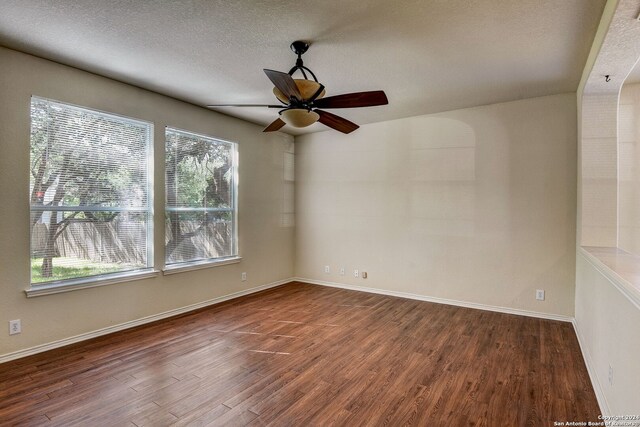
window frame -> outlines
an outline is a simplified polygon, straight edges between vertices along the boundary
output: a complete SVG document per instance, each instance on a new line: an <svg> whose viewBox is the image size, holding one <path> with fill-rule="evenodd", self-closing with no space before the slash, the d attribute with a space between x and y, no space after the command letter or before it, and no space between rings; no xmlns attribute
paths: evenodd
<svg viewBox="0 0 640 427"><path fill-rule="evenodd" d="M146 233L146 266L140 268L66 279L45 281L33 284L30 273L29 286L25 291L27 297L51 294L141 279L158 275L159 271L154 269L154 248L155 244L154 231L154 123L149 121L122 115L93 108L39 96L31 95L29 102L29 146L31 150L31 133L32 121L31 110L33 103L39 101L56 104L71 110L80 111L113 119L123 123L127 123L146 126L146 185L147 199L145 209L136 210L147 215ZM34 208L29 199L29 215L36 211L75 211L77 207L58 206L53 208L39 207ZM116 207L114 208L93 208L90 210L129 211L133 209ZM33 227L29 227L29 247L31 252Z"/></svg>
<svg viewBox="0 0 640 427"><path fill-rule="evenodd" d="M174 126L165 126L164 157L164 164L166 164L167 148L167 135L169 131L207 140L211 140L231 145L232 169L231 202L231 208L223 210L231 213L232 221L232 230L231 255L222 257L177 262L168 264L166 260L166 254L164 254L163 260L164 266L162 270L163 275L168 275L186 271L190 271L219 266L239 263L243 259L240 255L238 215L239 154L239 143L214 136L187 130ZM165 196L163 217L166 217L168 210L166 194L167 194L167 186L166 171L165 169L164 180L164 192ZM174 207L173 210L187 212L191 211L206 210L202 208L190 208ZM161 238L164 243L166 237L166 230ZM221 211L217 208L209 208L213 211Z"/></svg>

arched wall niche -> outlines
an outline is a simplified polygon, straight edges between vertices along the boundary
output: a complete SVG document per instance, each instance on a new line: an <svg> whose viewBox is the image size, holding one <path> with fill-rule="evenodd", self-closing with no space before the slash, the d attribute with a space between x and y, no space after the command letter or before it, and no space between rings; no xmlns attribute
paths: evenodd
<svg viewBox="0 0 640 427"><path fill-rule="evenodd" d="M578 197L575 307L575 329L603 416L637 412L640 402L637 389L640 378L640 366L637 362L637 355L640 350L640 257L623 250L629 244L620 239L621 233L626 233L624 211L622 227L620 221L620 184L625 185L625 169L628 165L629 146L621 151L619 103L622 86L640 55L640 0L608 0L577 93L578 121Z"/></svg>
<svg viewBox="0 0 640 427"><path fill-rule="evenodd" d="M601 24L594 47L600 38L600 49L593 49L590 59L592 66L590 71L585 73L578 89L579 139L578 223L577 244L590 252L598 252L598 248L619 248L618 197L619 176L618 123L618 108L620 91L625 80L640 56L640 3L636 0L608 1L602 20L611 19L608 27Z"/></svg>

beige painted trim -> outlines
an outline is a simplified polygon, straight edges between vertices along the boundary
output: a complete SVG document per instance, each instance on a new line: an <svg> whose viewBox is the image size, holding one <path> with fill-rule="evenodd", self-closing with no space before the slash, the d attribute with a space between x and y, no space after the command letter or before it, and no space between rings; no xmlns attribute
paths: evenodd
<svg viewBox="0 0 640 427"><path fill-rule="evenodd" d="M24 290L25 293L28 298L61 293L115 284L145 279L155 277L161 272L150 268L134 272L113 273L102 276L96 276L84 278L67 280L65 281L39 285L35 284Z"/></svg>
<svg viewBox="0 0 640 427"><path fill-rule="evenodd" d="M595 365L591 359L584 339L581 335L576 319L574 318L572 322L574 329L587 370L602 414L604 416L610 416L611 414L606 396L598 377L595 369Z"/></svg>
<svg viewBox="0 0 640 427"><path fill-rule="evenodd" d="M573 322L573 318L568 316L555 314L538 312L483 304L442 298L422 295L395 291L344 284L297 277L291 280L313 284L344 289L385 295L416 300L463 307L524 316L567 322Z"/></svg>
<svg viewBox="0 0 640 427"><path fill-rule="evenodd" d="M636 308L640 309L640 293L626 280L595 256L580 246L577 251L584 259L613 284L615 288L631 302Z"/></svg>
<svg viewBox="0 0 640 427"><path fill-rule="evenodd" d="M219 303L240 297L285 284L290 282L294 279L284 279L278 281L204 301L179 308L156 314L89 332L44 344L2 355L0 355L0 363L6 362L35 354L104 335L174 316Z"/></svg>
<svg viewBox="0 0 640 427"><path fill-rule="evenodd" d="M197 262L192 262L180 263L166 266L162 271L163 275L167 275L196 270L209 268L227 265L240 263L243 257L235 256L233 257L226 258L219 260L209 260Z"/></svg>

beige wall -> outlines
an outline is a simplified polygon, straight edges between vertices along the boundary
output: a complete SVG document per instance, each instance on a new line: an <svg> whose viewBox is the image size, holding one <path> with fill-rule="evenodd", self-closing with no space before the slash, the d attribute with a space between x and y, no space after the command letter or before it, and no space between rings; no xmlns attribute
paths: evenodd
<svg viewBox="0 0 640 427"><path fill-rule="evenodd" d="M284 180L283 167L285 152L293 150L293 137L281 133L263 134L260 127L141 89L4 48L0 48L0 216L0 320L3 326L0 333L0 355L126 322L291 277L293 272L294 229L287 209L286 195L292 183ZM164 240L164 193L163 182L164 126L172 126L239 142L239 248L243 260L237 264L65 293L27 299L23 290L29 286L29 108L31 94L154 122L155 153L155 265L162 267L163 254L160 249ZM21 319L23 331L21 335L8 336L7 320ZM244 271L248 273L248 280L241 283L239 274Z"/></svg>
<svg viewBox="0 0 640 427"><path fill-rule="evenodd" d="M583 246L602 246L615 247L617 243L617 225L618 203L617 185L618 165L617 159L618 151L616 122L618 109L618 96L616 92L612 94L590 94L582 96L581 121L581 195L580 214L581 226L579 243Z"/></svg>
<svg viewBox="0 0 640 427"><path fill-rule="evenodd" d="M366 125L347 137L332 131L296 137L296 276L304 278L526 310L572 316L574 304L576 177L576 94L563 94ZM355 279L352 273L355 268L369 273L368 279ZM535 300L535 289L545 289L547 298L543 302ZM339 267L347 268L347 276L339 275ZM325 264L331 267L330 275L323 272Z"/></svg>
<svg viewBox="0 0 640 427"><path fill-rule="evenodd" d="M575 315L578 334L580 338L584 355L596 377L594 387L599 387L602 393L600 395L605 401L602 409L605 414L619 415L630 414L639 414L640 408L640 364L637 359L640 352L640 309L626 297L599 271L580 253L577 258L577 273ZM613 368L612 383L609 383L609 365Z"/></svg>
<svg viewBox="0 0 640 427"><path fill-rule="evenodd" d="M618 248L640 256L640 84L624 85L620 93L618 119L618 150L619 154L618 192Z"/></svg>

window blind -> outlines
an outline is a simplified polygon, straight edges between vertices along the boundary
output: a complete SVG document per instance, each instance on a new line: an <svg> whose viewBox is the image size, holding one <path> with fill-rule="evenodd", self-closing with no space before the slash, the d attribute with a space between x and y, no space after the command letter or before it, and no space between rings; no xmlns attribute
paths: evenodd
<svg viewBox="0 0 640 427"><path fill-rule="evenodd" d="M223 258L237 255L236 196L236 144L207 136L171 128L166 128L166 192L165 261L167 265Z"/></svg>
<svg viewBox="0 0 640 427"><path fill-rule="evenodd" d="M152 124L45 99L33 97L31 101L30 188L31 232L31 284L70 280L79 278L141 269L152 266L152 201L151 144Z"/></svg>

